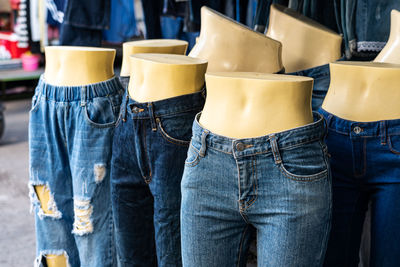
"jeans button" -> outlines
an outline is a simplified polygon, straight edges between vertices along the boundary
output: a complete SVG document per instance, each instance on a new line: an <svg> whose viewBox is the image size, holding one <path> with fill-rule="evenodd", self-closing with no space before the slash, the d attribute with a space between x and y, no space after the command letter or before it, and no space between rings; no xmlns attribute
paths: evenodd
<svg viewBox="0 0 400 267"><path fill-rule="evenodd" d="M245 149L245 145L242 143L240 142L236 144L236 149L239 151L243 151Z"/></svg>
<svg viewBox="0 0 400 267"><path fill-rule="evenodd" d="M355 132L353 133L360 134L362 132L362 128L358 126L356 126L357 127L354 127L353 131Z"/></svg>

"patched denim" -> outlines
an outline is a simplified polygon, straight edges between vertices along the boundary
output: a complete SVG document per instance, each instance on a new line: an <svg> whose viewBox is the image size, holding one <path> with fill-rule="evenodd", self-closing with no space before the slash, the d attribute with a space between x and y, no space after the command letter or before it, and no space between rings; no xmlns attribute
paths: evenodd
<svg viewBox="0 0 400 267"><path fill-rule="evenodd" d="M120 107L123 91L122 86L116 77L109 80L91 85L66 87L49 85L42 76L39 82L32 100L32 106L29 125L30 180L29 184L32 207L35 213L37 250L36 266L46 266L45 261L46 255L64 255L68 260L70 266L114 266L114 257L113 224L111 211L110 184L110 171L112 138ZM48 202L41 202L38 196L43 194L48 196Z"/></svg>
<svg viewBox="0 0 400 267"><path fill-rule="evenodd" d="M139 103L130 98L126 92L121 109L121 119L116 128L113 145L112 174L112 195L114 218L116 229L116 238L119 266L166 266L177 267L181 266L180 217L180 210L181 198L180 185L187 151L192 133L191 127L196 113L200 111L204 104L204 92L199 92L158 101L145 103Z"/></svg>
<svg viewBox="0 0 400 267"><path fill-rule="evenodd" d="M323 139L326 131L323 117L315 112L313 123L283 132L255 138L233 139L217 135L201 127L199 121L200 113L193 124L193 134L186 161L181 185L182 191L181 224L182 252L183 266L188 267L220 267L245 266L250 236L250 226L257 228L257 246L258 266L278 267L287 266L322 266L329 234L331 214L331 184L327 150Z"/></svg>
<svg viewBox="0 0 400 267"><path fill-rule="evenodd" d="M360 122L345 120L327 112L321 108L320 113L327 119L328 131L326 141L331 157L331 162L333 193L333 204L332 229L325 262L325 266L358 266L360 243L364 221L368 205L371 201L371 227L370 231L371 239L370 259L369 267L379 266L390 267L400 266L400 247L398 243L400 237L400 120L391 120L371 122Z"/></svg>

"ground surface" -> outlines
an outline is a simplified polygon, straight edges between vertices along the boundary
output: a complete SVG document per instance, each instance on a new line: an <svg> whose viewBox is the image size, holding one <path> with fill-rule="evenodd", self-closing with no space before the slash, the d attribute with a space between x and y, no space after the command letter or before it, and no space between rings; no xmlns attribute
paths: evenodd
<svg viewBox="0 0 400 267"><path fill-rule="evenodd" d="M19 100L5 103L5 116L6 124L4 136L0 141L0 228L0 266L19 267L32 266L34 261L35 249L34 217L29 213L30 205L27 186L28 178L28 112L30 108L30 100Z"/></svg>

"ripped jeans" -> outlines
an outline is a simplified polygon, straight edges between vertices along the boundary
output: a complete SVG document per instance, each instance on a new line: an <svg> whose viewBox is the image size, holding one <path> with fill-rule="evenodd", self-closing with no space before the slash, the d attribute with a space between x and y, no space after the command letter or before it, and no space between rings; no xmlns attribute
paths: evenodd
<svg viewBox="0 0 400 267"><path fill-rule="evenodd" d="M30 179L29 185L32 208L35 212L37 252L36 266L45 266L51 258L62 257L67 266L116 266L110 193L110 169L112 138L124 90L118 79L114 77L106 81L90 85L69 87L48 85L41 77L32 100L29 127Z"/></svg>

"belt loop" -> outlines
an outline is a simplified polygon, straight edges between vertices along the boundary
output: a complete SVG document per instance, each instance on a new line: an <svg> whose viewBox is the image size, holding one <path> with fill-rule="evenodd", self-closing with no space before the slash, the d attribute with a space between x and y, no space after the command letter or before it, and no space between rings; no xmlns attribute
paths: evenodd
<svg viewBox="0 0 400 267"><path fill-rule="evenodd" d="M127 112L129 99L129 95L127 91L125 93L126 98L125 96L124 103L122 106L122 121L125 122L127 121Z"/></svg>
<svg viewBox="0 0 400 267"><path fill-rule="evenodd" d="M87 106L86 105L86 92L87 94L86 88L87 87L83 86L81 88L81 107Z"/></svg>
<svg viewBox="0 0 400 267"><path fill-rule="evenodd" d="M149 102L148 105L150 119L151 123L152 131L157 131L157 127L156 118L154 114L154 108L152 102Z"/></svg>
<svg viewBox="0 0 400 267"><path fill-rule="evenodd" d="M199 154L200 157L205 157L206 150L207 146L206 142L206 138L209 133L209 131L208 130L204 130L202 133L201 138L201 148Z"/></svg>
<svg viewBox="0 0 400 267"><path fill-rule="evenodd" d="M279 152L279 148L277 143L277 139L275 135L271 135L269 139L270 139L271 148L272 150L275 162L275 164L281 164L282 162L282 160Z"/></svg>
<svg viewBox="0 0 400 267"><path fill-rule="evenodd" d="M387 128L386 121L381 121L380 124L380 131L381 141L381 145L386 145L387 139Z"/></svg>

